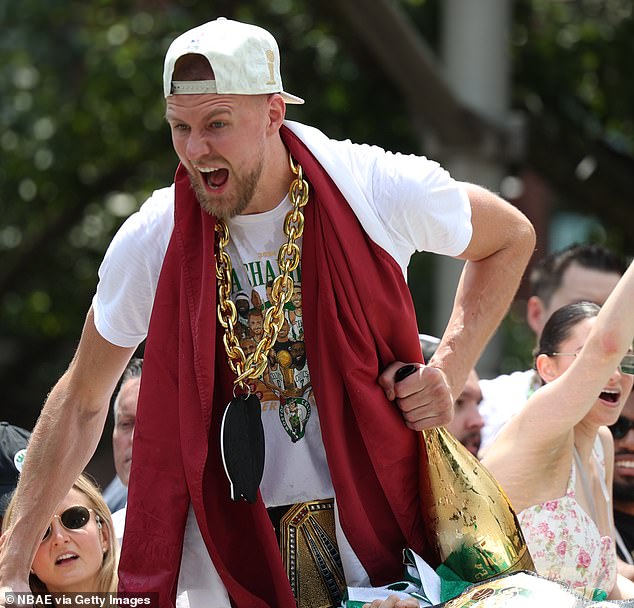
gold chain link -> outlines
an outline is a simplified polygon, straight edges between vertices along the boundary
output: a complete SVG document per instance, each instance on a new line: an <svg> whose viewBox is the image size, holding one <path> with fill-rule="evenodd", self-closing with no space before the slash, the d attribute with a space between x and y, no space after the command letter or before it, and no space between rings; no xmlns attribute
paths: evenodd
<svg viewBox="0 0 634 608"><path fill-rule="evenodd" d="M224 329L223 343L227 354L229 366L236 376L233 384L247 390L244 380L258 378L263 374L268 362L267 354L276 341L284 320L284 307L293 295L294 284L291 274L300 264L300 248L296 241L302 236L304 227L304 217L301 209L307 204L309 196L308 182L304 180L301 166L295 163L289 153L290 166L295 178L289 187L289 195L293 208L285 217L283 229L287 240L282 245L278 253L278 263L281 274L274 280L271 295L272 306L265 313L263 324L263 335L254 352L246 357L234 330L239 321L236 307L230 296L232 281L232 263L226 248L230 240L229 228L223 220L218 219L215 228L217 238L216 261L216 275L218 286L218 304L217 313L219 321Z"/></svg>

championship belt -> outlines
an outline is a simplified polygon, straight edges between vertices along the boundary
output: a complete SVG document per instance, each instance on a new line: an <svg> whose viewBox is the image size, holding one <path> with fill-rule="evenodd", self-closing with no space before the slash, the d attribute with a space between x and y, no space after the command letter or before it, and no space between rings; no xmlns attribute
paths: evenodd
<svg viewBox="0 0 634 608"><path fill-rule="evenodd" d="M326 499L294 504L280 520L280 548L282 558L298 608L331 608L340 606L346 587L344 574L336 539L334 505L334 499Z"/></svg>

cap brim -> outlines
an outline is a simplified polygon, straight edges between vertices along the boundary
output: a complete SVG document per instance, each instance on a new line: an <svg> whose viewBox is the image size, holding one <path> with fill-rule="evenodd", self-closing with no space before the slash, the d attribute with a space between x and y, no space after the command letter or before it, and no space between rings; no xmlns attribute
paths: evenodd
<svg viewBox="0 0 634 608"><path fill-rule="evenodd" d="M305 103L304 99L288 93L284 91L280 93L286 103L291 104L303 104Z"/></svg>

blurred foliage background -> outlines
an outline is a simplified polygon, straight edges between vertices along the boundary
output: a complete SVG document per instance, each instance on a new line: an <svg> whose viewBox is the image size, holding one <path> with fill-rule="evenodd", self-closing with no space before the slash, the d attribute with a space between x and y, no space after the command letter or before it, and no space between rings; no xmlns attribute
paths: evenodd
<svg viewBox="0 0 634 608"><path fill-rule="evenodd" d="M169 42L180 32L220 15L259 24L273 32L281 48L285 88L307 99L307 105L289 109L288 117L317 126L332 137L372 143L397 151L425 153L392 82L328 3L302 0L254 0L247 2L180 0L0 0L0 354L0 379L4 394L0 417L27 428L33 427L47 391L69 363L94 291L99 263L117 227L156 188L170 184L177 162L163 116L162 59ZM632 253L633 229L630 221L634 148L634 82L628 75L634 51L634 20L631 0L518 0L514 2L511 50L513 57L513 108L527 117L529 144L525 162L508 165L508 175L519 175L528 168L546 176L554 194L549 200L549 231L543 241L550 250L568 244L561 239L587 239L604 242L624 253ZM431 48L438 49L442 0L399 0ZM531 338L524 329L521 297L505 326L507 356L500 367L526 364ZM432 265L424 255L416 260L410 276L417 285L431 285ZM434 304L430 289L415 289L415 300L423 318ZM112 473L101 463L101 476Z"/></svg>

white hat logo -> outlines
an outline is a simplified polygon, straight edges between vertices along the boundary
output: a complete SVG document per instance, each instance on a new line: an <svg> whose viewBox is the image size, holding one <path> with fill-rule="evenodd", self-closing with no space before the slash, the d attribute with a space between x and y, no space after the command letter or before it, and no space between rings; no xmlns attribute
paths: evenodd
<svg viewBox="0 0 634 608"><path fill-rule="evenodd" d="M267 50L265 54L266 54L269 71L270 77L267 84L275 85L274 63L274 52L271 50Z"/></svg>

